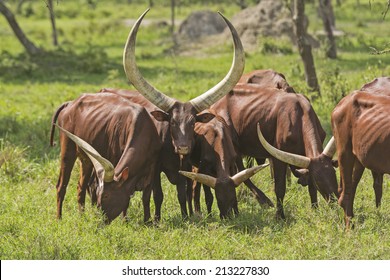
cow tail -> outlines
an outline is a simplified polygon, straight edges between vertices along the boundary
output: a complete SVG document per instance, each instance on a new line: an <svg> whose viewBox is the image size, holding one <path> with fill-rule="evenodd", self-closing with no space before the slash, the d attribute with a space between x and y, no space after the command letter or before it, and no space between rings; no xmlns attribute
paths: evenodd
<svg viewBox="0 0 390 280"><path fill-rule="evenodd" d="M55 124L57 121L57 119L61 111L68 106L70 102L65 102L57 109L52 118L52 123L50 135L50 146L54 147L54 140Z"/></svg>

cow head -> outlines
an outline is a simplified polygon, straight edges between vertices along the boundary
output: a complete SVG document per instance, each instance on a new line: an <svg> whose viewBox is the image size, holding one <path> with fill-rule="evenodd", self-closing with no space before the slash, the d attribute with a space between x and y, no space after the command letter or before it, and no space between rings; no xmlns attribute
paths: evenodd
<svg viewBox="0 0 390 280"><path fill-rule="evenodd" d="M283 151L277 149L268 143L265 139L258 124L257 130L260 142L270 155L277 159L293 166L299 167L300 169L294 171L294 175L299 176L299 184L307 185L311 181L326 201L334 200L334 196L339 197L336 175L332 158L335 152L335 147L334 138L331 139L322 153L317 157L311 158L304 156L293 154Z"/></svg>
<svg viewBox="0 0 390 280"><path fill-rule="evenodd" d="M235 188L261 170L268 166L270 164L264 164L262 165L253 167L242 171L238 173L231 177L227 177L217 178L208 175L197 173L183 171L179 171L179 173L193 180L208 186L214 189L221 218L225 218L231 215L232 211L235 210L237 211L237 200L236 195Z"/></svg>
<svg viewBox="0 0 390 280"><path fill-rule="evenodd" d="M55 125L82 149L89 158L94 166L97 182L96 194L97 196L97 206L102 209L107 223L109 223L117 217L120 213L128 208L130 196L136 189L129 187L126 183L128 180L129 171L128 167L123 168L123 170L116 170L110 161L101 156L93 147L82 139L59 126Z"/></svg>
<svg viewBox="0 0 390 280"><path fill-rule="evenodd" d="M243 72L245 64L245 54L240 40L235 29L227 19L221 14L232 34L234 43L234 56L231 68L225 78L212 88L199 96L185 103L176 100L167 96L155 88L143 78L136 64L135 53L135 45L138 29L144 17L149 10L146 10L140 17L135 24L130 32L124 51L123 58L123 62L126 75L129 81L133 84L136 89L161 110L155 111L151 113L157 120L164 121L168 121L170 125L170 133L172 137L172 143L177 154L184 156L190 153L194 143L194 133L193 129L196 121L206 122L212 119L213 115L209 113L196 115L206 109L229 92L233 88L240 78Z"/></svg>

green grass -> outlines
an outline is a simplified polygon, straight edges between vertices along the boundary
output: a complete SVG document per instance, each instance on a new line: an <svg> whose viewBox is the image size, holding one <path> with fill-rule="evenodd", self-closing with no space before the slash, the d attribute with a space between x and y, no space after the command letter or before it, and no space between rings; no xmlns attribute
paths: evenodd
<svg viewBox="0 0 390 280"><path fill-rule="evenodd" d="M140 192L133 198L128 213L130 222L117 219L109 226L104 226L100 212L90 205L88 199L85 213L79 214L76 199L76 189L79 167L75 166L65 199L62 220L56 221L56 184L59 171L59 147L49 147L49 135L52 114L61 103L78 97L82 92L95 92L104 87L129 88L122 67L122 49L130 27L123 24L124 19L137 17L147 6L118 4L108 5L99 4L93 11L84 4L76 6L76 1L61 1L57 8L60 47L52 47L50 40L50 25L44 5L38 1L32 3L33 13L28 17L17 15L18 20L31 39L46 50L45 54L35 58L28 57L14 37L5 19L0 17L0 237L0 259L390 259L390 229L389 182L385 178L383 205L376 210L371 175L366 171L358 188L355 202L356 228L348 233L344 231L342 209L336 205L329 206L320 197L320 208L311 210L308 190L294 182L287 189L285 200L286 221L275 220L275 209L262 209L244 186L238 188L240 216L221 222L215 203L212 217L192 217L187 221L182 221L175 188L164 178L163 183L164 198L162 222L158 225L148 226L143 223L143 213ZM389 19L381 21L379 1L372 2L374 9L368 10L368 3L357 8L352 0L335 7L337 28L346 31L346 36L338 39L338 60L326 59L322 48L313 51L323 96L312 103L330 138L330 113L341 97L378 76L390 75L390 55L374 56L369 54L369 46L380 48L389 41ZM185 101L205 91L219 81L229 69L231 61L231 42L221 46L205 47L189 55L182 56L173 51L168 26L141 26L137 43L137 61L144 76L159 89L171 96ZM284 74L289 82L299 91L312 97L305 84L303 67L296 49L287 41L261 38L258 50L247 54L246 70L271 68ZM273 185L268 171L264 171L253 180L275 203ZM169 6L157 6L147 15L148 19L166 19L169 23ZM310 17L310 31L321 30L322 26L311 4L306 9ZM229 17L239 10L237 6L215 5L211 10L221 10ZM182 6L177 17L182 20L193 10L202 10L202 6Z"/></svg>

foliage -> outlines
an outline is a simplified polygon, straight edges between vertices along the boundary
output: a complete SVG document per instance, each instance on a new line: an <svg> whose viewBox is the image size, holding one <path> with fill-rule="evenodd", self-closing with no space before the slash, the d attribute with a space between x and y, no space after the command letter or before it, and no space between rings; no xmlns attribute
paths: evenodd
<svg viewBox="0 0 390 280"><path fill-rule="evenodd" d="M74 99L84 92L95 92L104 87L130 88L123 73L121 57L124 43L131 25L125 19L135 19L146 7L145 1L134 1L130 6L123 0L104 6L99 0L93 9L84 1L60 1L57 6L60 47L50 45L50 28L46 8L41 1L31 1L31 13L18 15L22 28L47 52L37 57L26 56L4 19L0 17L0 175L0 259L389 259L390 227L389 181L385 177L383 205L376 210L371 176L368 171L364 174L355 198L356 228L350 232L344 231L342 210L336 205L327 205L321 197L319 209L311 209L308 191L293 179L285 198L286 221L274 219L275 209L262 209L244 186L238 188L240 216L230 220L220 221L217 206L213 206L212 216L195 216L186 221L182 221L174 187L163 177L164 204L162 221L158 225L148 226L143 223L141 194L137 193L132 200L128 213L129 223L117 218L110 226L103 225L100 211L88 204L83 215L78 212L76 194L79 166L75 165L64 204L64 220L56 221L56 184L59 172L59 146L48 147L52 113L65 101ZM365 5L355 6L356 1L351 0L336 8L336 27L343 30L346 35L337 39L339 58L335 60L326 59L321 49L314 51L323 96L312 103L330 138L330 114L336 103L345 95L376 77L390 74L390 55L371 56L369 46L380 48L388 42L388 24ZM223 78L231 63L231 43L210 47L200 47L194 55L182 55L175 53L167 25L142 25L137 40L137 61L143 76L160 90L180 100L187 100L205 91ZM246 71L271 68L284 74L289 82L296 90L309 96L297 50L283 40L265 39L256 52L246 54ZM272 179L266 169L254 178L254 182L275 202ZM145 19L159 21L169 19L169 5L156 4ZM310 21L311 34L323 27L310 4L307 9ZM181 5L177 18L185 18L192 10L205 8L198 0L196 4ZM235 4L228 5L215 0L212 9L222 8L229 18L240 8ZM359 22L365 23L357 28Z"/></svg>

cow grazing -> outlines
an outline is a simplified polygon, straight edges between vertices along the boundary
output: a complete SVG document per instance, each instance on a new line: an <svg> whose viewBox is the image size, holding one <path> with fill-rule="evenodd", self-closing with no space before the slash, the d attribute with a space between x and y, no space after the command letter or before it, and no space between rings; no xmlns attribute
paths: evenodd
<svg viewBox="0 0 390 280"><path fill-rule="evenodd" d="M344 210L345 216L345 222L348 229L351 225L351 220L354 216L353 211L353 202L357 187L365 167L380 175L390 172L390 163L389 158L390 148L390 129L389 124L390 96L387 94L378 94L378 92L356 91L342 99L332 112L331 122L337 149L340 172L340 176L341 194L339 199L339 203Z"/></svg>
<svg viewBox="0 0 390 280"><path fill-rule="evenodd" d="M106 221L110 222L128 208L130 196L136 191L144 190L143 197L150 197L152 179L161 147L161 142L158 136L156 128L147 112L142 106L132 103L117 95L106 93L85 94L76 99L61 106L54 115L51 136L51 141L53 145L54 127L58 117L58 125L61 130L60 136L61 150L61 162L60 173L57 185L57 218L62 218L62 206L70 176L77 156L81 163L80 176L78 184L78 199L79 209L84 210L85 196L94 169L98 180L97 197L97 204L102 210L106 217ZM144 219L149 220L150 216L149 203L144 203L145 214Z"/></svg>
<svg viewBox="0 0 390 280"><path fill-rule="evenodd" d="M194 128L196 122L208 122L215 116L209 113L198 114L228 93L240 79L244 68L245 54L240 40L235 29L227 19L221 15L228 26L232 34L234 45L234 57L230 70L223 80L209 90L197 97L189 101L184 103L167 96L148 83L142 76L136 64L135 53L135 45L137 32L142 20L148 11L148 9L137 21L130 32L125 48L123 58L123 62L126 75L128 79L140 93L159 109L150 112L157 120L167 122L169 130L170 143L163 143L167 146L173 147L176 158L176 162L185 161L190 154L195 141ZM186 186L181 183L187 181L184 177L180 175L179 182L177 186L179 199L183 216L185 218L188 214L186 206ZM191 170L190 165L186 164L182 169L187 171ZM162 200L162 193L158 194L161 196L158 200Z"/></svg>
<svg viewBox="0 0 390 280"><path fill-rule="evenodd" d="M236 135L239 153L259 159L270 158L274 166L275 188L277 200L277 216L285 218L282 204L286 189L286 171L287 163L302 169L293 168L294 175L298 177L301 184L308 185L312 204L317 205L317 189L327 201L333 194L338 195L336 175L327 149L323 150L322 145L325 138L325 133L314 111L309 102L303 95L285 92L274 87L262 87L258 85L246 84L238 84L229 94L210 107L224 118L231 131L232 135ZM278 153L271 154L261 145L257 136L257 126L259 122L265 139L279 149ZM300 155L304 155L304 161L291 161L291 157L285 158L278 155L284 151L289 152L289 156L296 158Z"/></svg>
<svg viewBox="0 0 390 280"><path fill-rule="evenodd" d="M235 150L231 133L226 125L225 120L213 112L216 117L208 123L197 123L195 127L197 138L194 150L192 154L192 163L198 167L198 173L181 172L182 174L191 178L199 183L203 183L206 197L206 205L210 214L213 199L209 188L204 186L212 187L215 191L218 207L220 211L220 217L224 218L228 216L233 212L238 215L238 209L235 188L243 182L247 180L269 164L254 167L237 173L236 161L243 161L238 155ZM253 192L260 203L272 205L272 202L258 189L254 186ZM194 190L194 196L195 210L200 213L200 203L199 201L200 187L198 183Z"/></svg>

